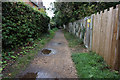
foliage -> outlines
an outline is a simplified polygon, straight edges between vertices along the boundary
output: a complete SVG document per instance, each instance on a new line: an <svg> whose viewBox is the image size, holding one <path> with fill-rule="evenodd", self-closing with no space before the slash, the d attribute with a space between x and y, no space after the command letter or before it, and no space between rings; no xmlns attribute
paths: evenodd
<svg viewBox="0 0 120 80"><path fill-rule="evenodd" d="M46 14L46 13L45 9L41 8L39 11L44 14Z"/></svg>
<svg viewBox="0 0 120 80"><path fill-rule="evenodd" d="M51 29L53 30L49 30L50 34L54 34L56 30L57 31L59 29L56 28Z"/></svg>
<svg viewBox="0 0 120 80"><path fill-rule="evenodd" d="M50 21L50 27L53 28L57 25L56 24L53 20L52 18Z"/></svg>
<svg viewBox="0 0 120 80"><path fill-rule="evenodd" d="M2 33L2 43L3 51L8 51L6 50L10 51L10 49L13 49L26 43L28 43L28 44L37 38L43 33L46 33L48 29L48 24L50 19L49 18L46 14L40 13L39 11L35 10L31 7L30 6L25 4L21 2L3 2L2 5L2 30L3 28Z"/></svg>
<svg viewBox="0 0 120 80"><path fill-rule="evenodd" d="M120 3L120 2L54 2L54 9L55 7L54 12L55 15L52 19L56 22L57 26L58 26L69 23L69 22L73 22L73 21L81 19L87 16L91 16L89 15L96 13L100 11L102 11L112 6L116 6L115 5Z"/></svg>
<svg viewBox="0 0 120 80"><path fill-rule="evenodd" d="M119 79L120 77L119 73L117 72L119 71L111 71L109 68L109 66L107 66L102 57L97 55L96 53L90 52L88 53L81 53L77 54L79 53L75 54L72 54L72 58L74 63L76 67L77 73L79 78L108 78Z"/></svg>

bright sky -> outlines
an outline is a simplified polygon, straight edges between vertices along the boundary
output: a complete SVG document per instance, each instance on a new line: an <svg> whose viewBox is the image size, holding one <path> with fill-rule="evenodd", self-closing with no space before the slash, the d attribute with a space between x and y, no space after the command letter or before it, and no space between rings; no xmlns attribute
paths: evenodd
<svg viewBox="0 0 120 80"><path fill-rule="evenodd" d="M56 1L54 0L41 0L43 1L43 5L47 8L46 9L50 7L51 6L50 3ZM54 16L53 11L49 10L46 10L47 13L50 18L52 18Z"/></svg>

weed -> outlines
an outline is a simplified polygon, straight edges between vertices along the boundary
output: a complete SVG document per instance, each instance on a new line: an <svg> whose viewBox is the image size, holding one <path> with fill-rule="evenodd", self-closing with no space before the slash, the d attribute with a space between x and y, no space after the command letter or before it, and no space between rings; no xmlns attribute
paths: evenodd
<svg viewBox="0 0 120 80"><path fill-rule="evenodd" d="M80 39L74 35L68 32L64 31L64 34L69 43L69 47L72 47L73 48L79 45L83 44L83 40L81 39Z"/></svg>
<svg viewBox="0 0 120 80"><path fill-rule="evenodd" d="M118 72L114 71L110 71L108 64L107 66L106 64L101 56L98 55L92 52L88 53L81 53L77 54L79 53L75 54L72 54L72 59L76 67L77 73L79 78L120 78L120 74L119 76Z"/></svg>
<svg viewBox="0 0 120 80"><path fill-rule="evenodd" d="M43 39L39 41L41 42L40 43L44 45L45 44L45 40Z"/></svg>

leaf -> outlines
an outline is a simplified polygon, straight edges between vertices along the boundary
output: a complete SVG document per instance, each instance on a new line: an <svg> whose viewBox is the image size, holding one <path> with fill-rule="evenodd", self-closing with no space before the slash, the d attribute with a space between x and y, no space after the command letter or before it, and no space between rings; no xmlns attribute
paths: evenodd
<svg viewBox="0 0 120 80"><path fill-rule="evenodd" d="M2 70L3 70L1 66L0 70L0 74Z"/></svg>
<svg viewBox="0 0 120 80"><path fill-rule="evenodd" d="M14 56L12 56L10 57L15 59L17 57Z"/></svg>

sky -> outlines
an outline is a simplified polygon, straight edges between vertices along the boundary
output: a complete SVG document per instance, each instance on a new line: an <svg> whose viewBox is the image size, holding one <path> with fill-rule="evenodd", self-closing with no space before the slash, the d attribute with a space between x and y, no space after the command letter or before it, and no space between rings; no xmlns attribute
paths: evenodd
<svg viewBox="0 0 120 80"><path fill-rule="evenodd" d="M51 6L50 3L56 1L54 0L41 0L43 1L43 5L47 8L46 9L50 7ZM50 18L52 18L54 15L52 10L46 10L47 13Z"/></svg>

